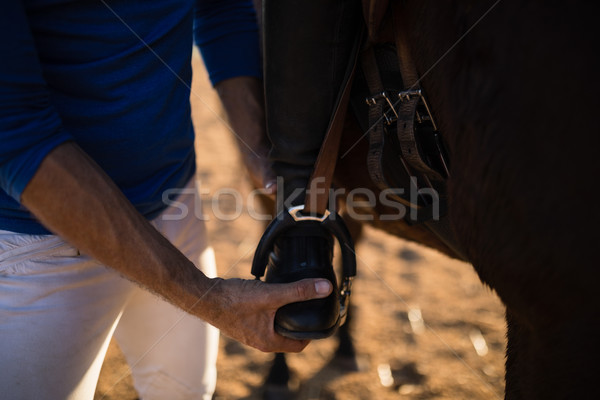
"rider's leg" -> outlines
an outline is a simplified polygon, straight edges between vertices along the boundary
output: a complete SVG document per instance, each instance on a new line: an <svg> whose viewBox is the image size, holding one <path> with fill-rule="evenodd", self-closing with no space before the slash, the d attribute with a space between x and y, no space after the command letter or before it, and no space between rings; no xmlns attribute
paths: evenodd
<svg viewBox="0 0 600 400"><path fill-rule="evenodd" d="M356 0L265 0L264 15L264 34L266 109L267 128L272 144L271 156L275 171L284 183L283 196L288 204L299 205L304 201L304 193L347 73L350 58L360 30L360 2ZM298 225L281 235L276 242L270 258L266 282L285 282L311 277L327 278L336 286L336 280L332 267L332 237L318 223ZM327 298L289 305L279 310L276 316L276 328L280 334L296 338L319 338L333 334L339 321L339 305L337 289ZM301 189L291 203L289 196Z"/></svg>
<svg viewBox="0 0 600 400"><path fill-rule="evenodd" d="M352 50L361 25L360 0L325 1L321 0L264 0L264 35L267 129L273 145L271 155L277 175L283 177L286 197L295 189L306 187L344 81ZM298 202L302 202L304 196L299 196Z"/></svg>

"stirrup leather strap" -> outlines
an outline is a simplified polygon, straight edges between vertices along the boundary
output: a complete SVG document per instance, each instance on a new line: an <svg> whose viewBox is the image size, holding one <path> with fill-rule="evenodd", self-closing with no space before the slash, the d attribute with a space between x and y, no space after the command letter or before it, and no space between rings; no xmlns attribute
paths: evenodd
<svg viewBox="0 0 600 400"><path fill-rule="evenodd" d="M361 31L355 40L353 50L348 68L346 74L345 83L337 102L333 116L330 122L310 179L307 188L306 196L302 213L306 215L311 214L324 215L328 207L329 195L329 189L331 185L339 151L339 147L349 101L351 89L363 35Z"/></svg>

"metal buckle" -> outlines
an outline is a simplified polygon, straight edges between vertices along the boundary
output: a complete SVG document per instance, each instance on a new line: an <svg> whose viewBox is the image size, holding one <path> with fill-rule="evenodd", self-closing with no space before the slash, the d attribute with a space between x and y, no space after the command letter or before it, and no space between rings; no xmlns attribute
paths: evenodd
<svg viewBox="0 0 600 400"><path fill-rule="evenodd" d="M340 294L340 314L342 321L345 320L348 310L349 297L351 296L352 277L346 277L343 281L341 285Z"/></svg>
<svg viewBox="0 0 600 400"><path fill-rule="evenodd" d="M415 115L418 123L422 123L426 121L430 121L434 131L438 131L438 129L429 106L425 98L421 89L416 89L412 90L400 91L397 96L401 102L411 100L417 96L424 106L426 111L426 115L424 115L417 110L416 110ZM375 95L365 99L367 105L372 106L377 104L379 100L384 100L387 104L387 109L383 111L383 116L387 125L390 125L398 120L398 113L387 91L384 91Z"/></svg>
<svg viewBox="0 0 600 400"><path fill-rule="evenodd" d="M418 97L423 104L426 110L427 115L421 115L417 109L415 113L418 123L422 123L425 121L430 121L433 127L433 131L438 131L438 129L432 114L429 106L423 94L421 89L410 90L402 91L398 93L398 97L400 101L406 101L412 98Z"/></svg>
<svg viewBox="0 0 600 400"><path fill-rule="evenodd" d="M388 109L383 111L383 116L387 125L390 125L395 122L398 118L398 114L386 91L377 94L371 97L367 97L365 100L367 105L371 106L376 105L379 100L383 99L387 102ZM390 114L390 110L394 114L392 115Z"/></svg>
<svg viewBox="0 0 600 400"><path fill-rule="evenodd" d="M288 212L292 217L295 221L314 221L323 222L328 218L331 213L327 208L322 216L316 216L310 215L306 216L301 214L305 207L305 205L300 205L298 206L292 207L288 209Z"/></svg>

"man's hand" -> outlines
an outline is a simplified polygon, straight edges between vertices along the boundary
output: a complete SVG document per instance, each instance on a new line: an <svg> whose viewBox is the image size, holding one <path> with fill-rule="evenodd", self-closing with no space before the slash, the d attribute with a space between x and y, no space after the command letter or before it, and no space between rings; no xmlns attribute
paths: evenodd
<svg viewBox="0 0 600 400"><path fill-rule="evenodd" d="M275 175L271 168L271 164L268 159L268 154L270 150L270 143L266 134L265 121L263 91L262 83L259 79L251 77L235 77L219 82L215 87L226 113L237 144L253 185L257 188L264 188L267 195L275 195L276 181Z"/></svg>
<svg viewBox="0 0 600 400"><path fill-rule="evenodd" d="M204 318L220 329L222 333L245 344L266 352L300 352L309 344L308 340L295 340L283 337L274 331L274 321L276 310L285 304L328 296L332 289L331 285L327 280L319 279L308 279L287 284L269 284L256 280L229 279L223 280L218 278L213 280L213 286L207 293L209 316ZM206 304L196 312L206 315Z"/></svg>

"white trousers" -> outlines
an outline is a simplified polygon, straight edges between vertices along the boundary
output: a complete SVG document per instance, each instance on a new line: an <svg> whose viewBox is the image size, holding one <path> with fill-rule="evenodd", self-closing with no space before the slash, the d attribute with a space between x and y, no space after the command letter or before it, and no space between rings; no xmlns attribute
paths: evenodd
<svg viewBox="0 0 600 400"><path fill-rule="evenodd" d="M113 332L131 368L136 390L142 399L211 399L216 383L216 362L219 334L217 329L195 317L189 315L121 277L113 270L84 255L55 235L26 235L0 230L0 398L13 400L26 399L65 399L92 400L100 371ZM208 245L205 224L198 217L200 199L193 179L177 200L176 206L171 206L151 223L208 276L216 275L214 252Z"/></svg>

